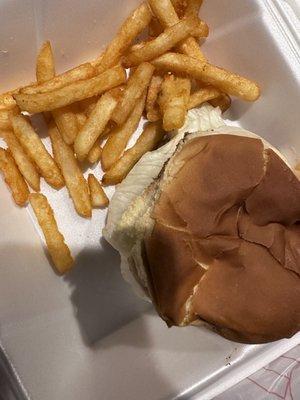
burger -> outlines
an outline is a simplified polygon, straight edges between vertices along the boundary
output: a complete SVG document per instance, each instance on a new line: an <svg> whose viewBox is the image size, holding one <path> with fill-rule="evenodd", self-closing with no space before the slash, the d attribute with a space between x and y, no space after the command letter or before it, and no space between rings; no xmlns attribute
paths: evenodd
<svg viewBox="0 0 300 400"><path fill-rule="evenodd" d="M186 326L192 324L206 324L228 339L246 343L263 343L293 336L300 328L300 182L285 158L273 147L258 135L237 127L226 126L220 115L220 110L206 104L202 108L189 111L185 126L168 142L157 150L144 155L117 189L110 204L104 236L120 253L122 274L138 294L152 302L161 318L170 326Z"/></svg>

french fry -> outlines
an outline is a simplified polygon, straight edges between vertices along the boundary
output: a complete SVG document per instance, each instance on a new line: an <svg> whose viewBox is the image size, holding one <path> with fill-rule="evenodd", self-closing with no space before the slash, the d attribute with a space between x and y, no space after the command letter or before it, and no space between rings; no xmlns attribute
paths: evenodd
<svg viewBox="0 0 300 400"><path fill-rule="evenodd" d="M94 67L89 63L85 63L63 73L59 75L57 75L42 83L35 84L24 87L20 89L20 93L31 94L40 93L44 93L49 92L53 90L59 89L65 86L80 80L88 79L96 75L97 73Z"/></svg>
<svg viewBox="0 0 300 400"><path fill-rule="evenodd" d="M4 130L8 130L12 128L11 119L14 115L17 115L20 111L18 107L14 107L14 108L3 109L1 110L0 108L0 129Z"/></svg>
<svg viewBox="0 0 300 400"><path fill-rule="evenodd" d="M34 130L29 121L22 115L12 117L12 123L15 135L18 139L27 153L37 166L40 173L49 184L56 188L60 188L64 186L64 180L56 163L46 149L40 138Z"/></svg>
<svg viewBox="0 0 300 400"><path fill-rule="evenodd" d="M43 83L51 79L55 76L55 68L53 54L50 42L46 41L42 46L39 52L37 57L36 70L36 74L37 82L42 83Z"/></svg>
<svg viewBox="0 0 300 400"><path fill-rule="evenodd" d="M82 172L74 155L73 151L63 140L57 128L52 121L49 125L49 135L51 140L53 152L64 177L69 194L72 199L75 208L78 214L87 218L91 217L91 205L87 183L83 176Z"/></svg>
<svg viewBox="0 0 300 400"><path fill-rule="evenodd" d="M65 242L64 236L60 232L58 228L57 223L55 219L54 213L46 197L43 194L33 193L29 195L29 200L38 222L43 232L49 253L57 270L61 275L70 270L74 262L69 249Z"/></svg>
<svg viewBox="0 0 300 400"><path fill-rule="evenodd" d="M184 78L176 77L173 75L167 75L164 80L162 84L161 91L158 101L163 117L163 127L165 131L170 131L181 128L184 124L187 112L187 109L190 95L191 85L190 81Z"/></svg>
<svg viewBox="0 0 300 400"><path fill-rule="evenodd" d="M188 109L190 109L198 106L205 102L215 99L221 96L221 92L217 89L212 86L207 86L197 90L193 93L190 96L188 104Z"/></svg>
<svg viewBox="0 0 300 400"><path fill-rule="evenodd" d="M5 140L19 170L27 182L32 188L33 190L38 191L40 190L40 177L36 168L24 150L19 141L15 135L13 131L6 131L4 137Z"/></svg>
<svg viewBox="0 0 300 400"><path fill-rule="evenodd" d="M149 0L149 2L151 9L162 25L164 27L170 27L179 22L179 19L173 6L170 0ZM202 53L196 40L192 37L189 37L180 43L178 47L181 52L192 57L194 57L202 61L205 61L205 57Z"/></svg>
<svg viewBox="0 0 300 400"><path fill-rule="evenodd" d="M137 128L143 112L145 104L146 91L142 96L137 102L134 108L128 118L123 125L119 126L112 130L103 148L101 156L101 164L104 171L107 170L117 161L124 151L130 138L133 134Z"/></svg>
<svg viewBox="0 0 300 400"><path fill-rule="evenodd" d="M224 93L221 93L220 96L210 100L209 103L215 107L220 107L221 111L224 112L230 107L231 103L231 97Z"/></svg>
<svg viewBox="0 0 300 400"><path fill-rule="evenodd" d="M159 107L157 101L159 93L161 89L161 86L163 81L163 77L159 75L156 74L152 76L149 87L147 93L146 103L146 107L147 119L152 122L159 121L157 120L161 119L161 115Z"/></svg>
<svg viewBox="0 0 300 400"><path fill-rule="evenodd" d="M153 38L158 36L162 33L163 29L160 23L156 17L152 17L152 18L149 24L149 30L148 28L149 34L149 36Z"/></svg>
<svg viewBox="0 0 300 400"><path fill-rule="evenodd" d="M140 6L136 8L133 12L124 22L121 26L116 36L107 47L104 53L100 57L96 64L99 72L102 72L118 63L124 53L129 47L133 41L138 35L144 29L148 26L152 17L152 14L146 2L143 2Z"/></svg>
<svg viewBox="0 0 300 400"><path fill-rule="evenodd" d="M100 183L97 179L93 174L89 174L88 177L88 182L91 200L91 201L93 208L97 208L98 207L103 208L108 206L109 200L102 187Z"/></svg>
<svg viewBox="0 0 300 400"><path fill-rule="evenodd" d="M194 20L190 19L184 19L171 26L166 28L161 34L154 39L150 41L145 43L141 48L134 49L129 51L125 58L124 62L126 66L138 65L142 62L149 61L168 51L184 39L190 35L196 32L196 26L198 27L197 34L201 36L206 34L203 29L196 25Z"/></svg>
<svg viewBox="0 0 300 400"><path fill-rule="evenodd" d="M200 8L203 2L203 0L188 0L187 3L185 12L185 16L190 17L198 17Z"/></svg>
<svg viewBox="0 0 300 400"><path fill-rule="evenodd" d="M247 101L256 101L260 94L260 90L258 84L246 78L206 62L201 62L198 60L182 54L172 53L167 53L151 61L156 68L174 72L175 73L185 73L194 78L216 87L221 91L231 95L239 97Z"/></svg>
<svg viewBox="0 0 300 400"><path fill-rule="evenodd" d="M35 113L53 110L73 103L102 93L125 82L126 78L125 69L118 65L90 79L78 81L64 87L48 93L28 94L15 94L14 97L17 103L23 111L27 111L31 113Z"/></svg>
<svg viewBox="0 0 300 400"><path fill-rule="evenodd" d="M84 160L87 156L92 147L96 141L101 135L104 131L107 124L116 106L117 102L113 96L109 93L105 93L98 101L95 107L88 118L86 123L80 131L75 140L74 145L74 149L77 156L79 160Z"/></svg>
<svg viewBox="0 0 300 400"><path fill-rule="evenodd" d="M0 169L4 177L6 183L10 189L14 200L17 205L22 206L26 203L28 199L29 193L28 187L23 177L17 167L14 160L9 151L0 148Z"/></svg>
<svg viewBox="0 0 300 400"><path fill-rule="evenodd" d="M149 123L144 130L133 147L126 151L122 157L106 172L102 179L102 183L106 185L118 184L124 179L132 168L136 163L145 153L154 149L162 138L163 138L164 134L159 124L157 123Z"/></svg>
<svg viewBox="0 0 300 400"><path fill-rule="evenodd" d="M185 15L186 10L189 0L171 0L173 6L175 10L178 17L181 18Z"/></svg>
<svg viewBox="0 0 300 400"><path fill-rule="evenodd" d="M99 143L99 141L96 141L96 142L91 149L88 154L87 158L90 163L93 164L99 161L101 157L102 152L102 148Z"/></svg>
<svg viewBox="0 0 300 400"><path fill-rule="evenodd" d="M82 128L86 122L87 118L87 117L84 112L78 112L76 113L77 125L79 130L82 129Z"/></svg>
<svg viewBox="0 0 300 400"><path fill-rule="evenodd" d="M135 71L129 79L126 87L123 93L122 97L114 111L111 119L119 125L123 124L126 120L133 109L137 101L141 96L149 84L154 71L154 67L149 63L144 62L137 67Z"/></svg>
<svg viewBox="0 0 300 400"><path fill-rule="evenodd" d="M88 117L94 108L96 104L99 99L99 96L93 96L95 97L86 98L79 102L80 109L84 112L87 117Z"/></svg>
<svg viewBox="0 0 300 400"><path fill-rule="evenodd" d="M63 107L56 109L52 111L52 115L55 122L64 140L68 144L73 144L76 137L78 133L78 126L77 119L76 115L73 110L73 105L68 105Z"/></svg>
<svg viewBox="0 0 300 400"><path fill-rule="evenodd" d="M0 111L3 110L8 110L16 108L16 103L11 93L7 92L9 93L4 93L0 95Z"/></svg>

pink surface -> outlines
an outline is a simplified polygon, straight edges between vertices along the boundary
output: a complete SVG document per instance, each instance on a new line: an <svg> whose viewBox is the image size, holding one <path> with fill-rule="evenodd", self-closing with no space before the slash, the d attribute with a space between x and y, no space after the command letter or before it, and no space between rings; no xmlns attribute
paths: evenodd
<svg viewBox="0 0 300 400"><path fill-rule="evenodd" d="M224 393L214 398L214 400L275 400L279 399L286 400L295 400L300 399L300 344L288 352L258 371L242 381Z"/></svg>

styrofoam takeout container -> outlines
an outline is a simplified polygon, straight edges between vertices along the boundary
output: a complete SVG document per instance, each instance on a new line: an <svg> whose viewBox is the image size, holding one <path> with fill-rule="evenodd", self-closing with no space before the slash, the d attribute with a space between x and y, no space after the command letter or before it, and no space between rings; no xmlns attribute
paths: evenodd
<svg viewBox="0 0 300 400"><path fill-rule="evenodd" d="M43 189L55 210L59 225L78 260L75 269L64 278L60 278L53 273L41 245L41 236L31 212L14 206L5 185L1 182L0 187L0 339L2 350L0 362L17 397L37 400L154 399L177 398L210 399L300 342L299 334L291 339L265 345L249 346L230 342L203 328L190 327L169 329L156 315L151 306L136 297L120 276L118 255L100 237L106 211L95 211L91 222L78 218L64 189L57 192L44 185ZM262 85L262 97L255 105L235 100L227 117L230 123L238 124L261 135L282 151L294 165L300 152L299 111L300 68L299 55L299 1L243 0L206 0L201 12L211 29L210 36L203 48L211 61L257 80ZM138 1L104 0L0 0L0 91L34 80L35 53L43 40L50 39L54 47L59 72L95 57L112 36L123 19L136 5ZM9 392L0 396L9 398ZM100 170L96 168L95 173L100 176Z"/></svg>

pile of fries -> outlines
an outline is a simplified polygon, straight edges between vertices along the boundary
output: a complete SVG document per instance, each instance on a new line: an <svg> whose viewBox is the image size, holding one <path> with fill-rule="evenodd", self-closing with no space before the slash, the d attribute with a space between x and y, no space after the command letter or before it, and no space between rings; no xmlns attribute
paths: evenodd
<svg viewBox="0 0 300 400"><path fill-rule="evenodd" d="M111 42L97 59L78 66L57 76L50 42L44 43L38 54L36 64L36 82L0 95L0 131L8 149L0 148L0 169L17 205L24 206L29 200L43 232L53 262L59 272L64 274L73 264L73 258L57 226L53 212L45 196L39 193L41 177L56 190L66 186L78 214L83 217L90 218L94 207L106 207L109 201L100 183L92 173L85 180L81 162L100 163L104 174L102 180L102 185L114 185L120 183L143 154L158 147L167 132L177 130L183 126L188 110L208 101L214 106L218 106L224 111L231 105L230 95L249 101L255 101L261 92L255 82L209 63L200 48L200 41L207 37L209 30L207 24L199 18L200 0L150 0L141 4L124 22ZM48 152L31 123L30 115L43 112L52 146L52 155ZM129 140L136 130L142 118L146 118L144 129L134 145L126 151ZM137 39L146 29L148 37L138 43Z"/></svg>

